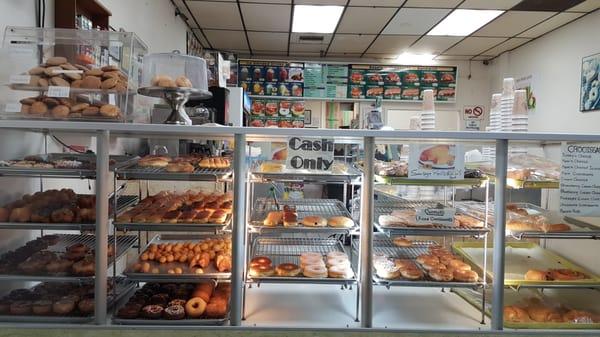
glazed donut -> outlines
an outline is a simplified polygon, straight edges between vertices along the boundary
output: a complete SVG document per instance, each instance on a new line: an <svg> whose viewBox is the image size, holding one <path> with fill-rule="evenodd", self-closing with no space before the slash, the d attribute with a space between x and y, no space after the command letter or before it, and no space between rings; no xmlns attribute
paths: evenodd
<svg viewBox="0 0 600 337"><path fill-rule="evenodd" d="M185 306L185 311L188 317L193 318L197 318L201 317L204 313L205 312L207 303L201 298L197 297L194 297L187 301L186 305Z"/></svg>
<svg viewBox="0 0 600 337"><path fill-rule="evenodd" d="M405 259L395 259L394 262L397 267L401 269L406 268L414 268L417 266L411 260Z"/></svg>
<svg viewBox="0 0 600 337"><path fill-rule="evenodd" d="M48 300L39 300L32 303L32 313L35 315L48 315L52 313L52 302Z"/></svg>
<svg viewBox="0 0 600 337"><path fill-rule="evenodd" d="M72 312L75 308L75 301L69 298L61 298L61 299L53 303L52 308L52 310L55 314L62 315L68 314Z"/></svg>
<svg viewBox="0 0 600 337"><path fill-rule="evenodd" d="M275 275L275 271L271 265L257 265L255 266L250 267L250 272L249 272L251 277L267 277Z"/></svg>
<svg viewBox="0 0 600 337"><path fill-rule="evenodd" d="M340 265L334 265L328 268L328 277L333 278L342 278L347 279L352 277L353 276L353 272L351 268Z"/></svg>
<svg viewBox="0 0 600 337"><path fill-rule="evenodd" d="M503 310L504 314L504 321L507 322L527 322L531 321L527 312L523 309L519 307L515 306L505 306Z"/></svg>
<svg viewBox="0 0 600 337"><path fill-rule="evenodd" d="M452 271L447 269L437 268L429 271L429 276L436 281L448 282L453 280L454 276Z"/></svg>
<svg viewBox="0 0 600 337"><path fill-rule="evenodd" d="M283 264L279 264L276 268L276 272L278 276L290 277L294 277L299 275L302 271L300 267L297 265L290 263L281 263Z"/></svg>
<svg viewBox="0 0 600 337"><path fill-rule="evenodd" d="M584 273L575 270L567 269L550 269L548 272L549 277L553 280L579 280L588 278L588 276Z"/></svg>
<svg viewBox="0 0 600 337"><path fill-rule="evenodd" d="M403 237L395 237L393 240L394 245L398 246L399 247L411 247L413 243L412 242L412 241L407 239Z"/></svg>
<svg viewBox="0 0 600 337"><path fill-rule="evenodd" d="M453 272L453 276L455 280L462 282L477 282L479 278L477 273L471 270L465 270L455 269Z"/></svg>
<svg viewBox="0 0 600 337"><path fill-rule="evenodd" d="M528 270L524 276L525 280L534 281L547 281L548 279L548 273L541 270L531 269L529 270Z"/></svg>
<svg viewBox="0 0 600 337"><path fill-rule="evenodd" d="M348 259L348 255L346 253L338 251L331 251L326 254L327 259L336 258L343 258ZM321 258L321 256L317 256L320 258ZM316 254L319 255L321 254Z"/></svg>
<svg viewBox="0 0 600 337"><path fill-rule="evenodd" d="M327 268L324 267L326 266L318 265L308 265L304 267L302 272L305 277L312 278L327 278L328 276L328 272Z"/></svg>
<svg viewBox="0 0 600 337"><path fill-rule="evenodd" d="M433 255L425 254L417 256L416 261L420 264L424 264L425 262L432 263L439 263L440 261L438 257Z"/></svg>
<svg viewBox="0 0 600 337"><path fill-rule="evenodd" d="M411 280L417 280L423 278L424 275L422 271L415 266L416 267L412 267L404 268L400 269L401 276L406 279Z"/></svg>
<svg viewBox="0 0 600 337"><path fill-rule="evenodd" d="M95 301L91 298L87 298L78 302L77 306L80 312L84 314L89 314L94 312Z"/></svg>
<svg viewBox="0 0 600 337"><path fill-rule="evenodd" d="M21 301L16 301L11 303L10 306L10 314L15 315L27 315L31 314L32 310L32 302L30 301L23 301L19 300Z"/></svg>
<svg viewBox="0 0 600 337"><path fill-rule="evenodd" d="M471 270L471 266L467 264L461 260L455 259L453 259L446 265L452 269L457 270L462 270L464 271Z"/></svg>
<svg viewBox="0 0 600 337"><path fill-rule="evenodd" d="M433 261L424 261L421 265L425 270L430 271L436 269L447 269L446 266L446 265Z"/></svg>
<svg viewBox="0 0 600 337"><path fill-rule="evenodd" d="M254 257L250 262L250 267L263 266L272 266L272 262L268 257L262 256L256 256L258 257Z"/></svg>

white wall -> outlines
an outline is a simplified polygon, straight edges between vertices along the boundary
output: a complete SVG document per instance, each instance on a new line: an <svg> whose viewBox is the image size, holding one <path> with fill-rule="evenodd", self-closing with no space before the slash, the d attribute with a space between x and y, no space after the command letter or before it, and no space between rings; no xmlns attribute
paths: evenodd
<svg viewBox="0 0 600 337"><path fill-rule="evenodd" d="M116 29L123 28L125 31L134 32L148 45L150 53L161 52L169 52L173 50L178 50L182 53L186 53L186 35L187 27L180 17L175 17L174 13L175 9L169 0L137 0L133 1L113 0L100 0L112 13L109 21L110 25Z"/></svg>

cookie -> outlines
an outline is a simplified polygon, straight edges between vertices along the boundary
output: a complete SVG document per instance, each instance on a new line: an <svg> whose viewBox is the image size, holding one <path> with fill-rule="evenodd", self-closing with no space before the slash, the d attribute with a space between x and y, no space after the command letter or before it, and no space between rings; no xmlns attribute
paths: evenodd
<svg viewBox="0 0 600 337"><path fill-rule="evenodd" d="M83 78L83 79L80 86L81 88L94 89L99 89L101 85L102 82L100 78L95 76L87 76Z"/></svg>
<svg viewBox="0 0 600 337"><path fill-rule="evenodd" d="M100 113L102 116L109 117L115 117L119 115L120 110L117 106L110 104L105 104L107 105L103 105L100 109Z"/></svg>
<svg viewBox="0 0 600 337"><path fill-rule="evenodd" d="M50 108L52 108L60 104L60 103L57 99L49 97L45 97L40 100Z"/></svg>
<svg viewBox="0 0 600 337"><path fill-rule="evenodd" d="M104 80L101 85L102 89L110 89L114 87L115 87L118 82L118 79L116 78L109 78L105 80Z"/></svg>
<svg viewBox="0 0 600 337"><path fill-rule="evenodd" d="M65 63L60 65L61 68L67 70L79 70L78 68L73 65L69 63Z"/></svg>
<svg viewBox="0 0 600 337"><path fill-rule="evenodd" d="M31 106L27 104L22 104L21 107L20 112L26 114L28 114L30 112Z"/></svg>
<svg viewBox="0 0 600 337"><path fill-rule="evenodd" d="M78 80L82 79L82 75L78 73L73 71L74 70L69 70L69 71L64 73L64 77L65 76L71 80Z"/></svg>
<svg viewBox="0 0 600 337"><path fill-rule="evenodd" d="M178 87L189 87L189 88L193 87L192 82L186 77L182 75L176 78L175 82Z"/></svg>
<svg viewBox="0 0 600 337"><path fill-rule="evenodd" d="M48 108L45 103L41 102L36 102L32 104L29 111L30 114L42 115L48 112Z"/></svg>
<svg viewBox="0 0 600 337"><path fill-rule="evenodd" d="M113 65L106 65L108 66L104 66L100 69L105 72L117 71L120 69L117 66Z"/></svg>
<svg viewBox="0 0 600 337"><path fill-rule="evenodd" d="M56 66L52 66L52 67L45 68L44 73L46 75L50 77L55 76L61 73L62 73L63 69L60 67Z"/></svg>
<svg viewBox="0 0 600 337"><path fill-rule="evenodd" d="M49 85L49 84L48 80L44 78L40 78L38 81L38 86L41 87L48 87Z"/></svg>
<svg viewBox="0 0 600 337"><path fill-rule="evenodd" d="M120 78L119 73L118 71L112 71L108 72L104 72L102 76L104 79L111 78L115 78L119 79Z"/></svg>
<svg viewBox="0 0 600 337"><path fill-rule="evenodd" d="M97 107L93 106L89 106L89 107L83 109L81 113L82 113L83 116L94 116L98 115L100 109Z"/></svg>
<svg viewBox="0 0 600 337"><path fill-rule="evenodd" d="M36 66L38 67L31 68L28 72L29 75L39 75L44 74L45 69L44 67Z"/></svg>
<svg viewBox="0 0 600 337"><path fill-rule="evenodd" d="M41 78L40 76L34 75L30 75L30 78L29 85L36 86L37 86L39 81Z"/></svg>
<svg viewBox="0 0 600 337"><path fill-rule="evenodd" d="M55 56L56 57L51 57L46 60L46 64L50 65L51 66L57 66L62 64L67 63L67 59L65 57Z"/></svg>
<svg viewBox="0 0 600 337"><path fill-rule="evenodd" d="M58 105L52 109L51 112L52 116L56 118L64 118L68 116L70 112L70 109L66 106L62 105Z"/></svg>
<svg viewBox="0 0 600 337"><path fill-rule="evenodd" d="M62 78L58 76L55 76L50 79L50 83L55 86L66 87L70 87L70 86L69 82Z"/></svg>
<svg viewBox="0 0 600 337"><path fill-rule="evenodd" d="M84 65L78 64L73 65L78 69L84 71L84 72L89 70L90 68Z"/></svg>
<svg viewBox="0 0 600 337"><path fill-rule="evenodd" d="M85 76L102 76L103 72L101 69L95 68L93 69L92 69L85 71Z"/></svg>
<svg viewBox="0 0 600 337"><path fill-rule="evenodd" d="M80 88L81 86L82 80L76 80L72 82L71 83L71 87L74 88Z"/></svg>
<svg viewBox="0 0 600 337"><path fill-rule="evenodd" d="M30 98L26 98L22 99L19 101L21 104L30 105L36 102L37 100L37 98L35 97L28 97Z"/></svg>
<svg viewBox="0 0 600 337"><path fill-rule="evenodd" d="M80 112L89 107L90 105L87 103L79 103L72 105L70 109L71 113Z"/></svg>

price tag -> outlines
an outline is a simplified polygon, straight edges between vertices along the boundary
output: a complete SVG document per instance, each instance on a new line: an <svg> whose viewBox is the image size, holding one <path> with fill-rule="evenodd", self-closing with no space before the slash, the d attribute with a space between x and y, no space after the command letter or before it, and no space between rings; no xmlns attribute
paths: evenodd
<svg viewBox="0 0 600 337"><path fill-rule="evenodd" d="M426 208L422 209L416 209L416 217L415 219L417 224L428 224L433 223L450 226L454 225L454 219L456 210L453 208Z"/></svg>
<svg viewBox="0 0 600 337"><path fill-rule="evenodd" d="M20 112L21 110L21 103L15 102L11 103L7 103L5 106L5 112L13 113L16 112Z"/></svg>
<svg viewBox="0 0 600 337"><path fill-rule="evenodd" d="M287 151L286 168L292 169L296 169L326 171L331 171L334 160L334 139L318 138L296 137L289 137L287 143Z"/></svg>
<svg viewBox="0 0 600 337"><path fill-rule="evenodd" d="M11 75L9 80L11 84L30 84L31 78L31 76L29 75Z"/></svg>
<svg viewBox="0 0 600 337"><path fill-rule="evenodd" d="M47 95L49 97L69 97L70 91L70 87L53 86L49 86L48 88Z"/></svg>

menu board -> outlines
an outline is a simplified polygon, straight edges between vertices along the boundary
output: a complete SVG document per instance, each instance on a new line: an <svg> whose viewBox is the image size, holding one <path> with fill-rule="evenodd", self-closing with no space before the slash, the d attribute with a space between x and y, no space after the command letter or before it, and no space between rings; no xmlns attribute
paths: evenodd
<svg viewBox="0 0 600 337"><path fill-rule="evenodd" d="M238 60L238 72L239 84L247 93L254 95L301 97L304 95L304 63L299 63L276 61L242 60Z"/></svg>
<svg viewBox="0 0 600 337"><path fill-rule="evenodd" d="M348 65L336 65L309 63L306 63L305 66L304 97L333 98L346 98L347 85L348 81Z"/></svg>
<svg viewBox="0 0 600 337"><path fill-rule="evenodd" d="M564 214L578 216L600 216L600 172L600 144L596 143L594 144L564 144L562 147L562 153L560 183L560 212Z"/></svg>
<svg viewBox="0 0 600 337"><path fill-rule="evenodd" d="M413 101L418 101L422 99L424 90L431 89L434 91L434 96L437 101L454 101L456 94L456 81L457 67L434 67L386 65L349 65L348 84L347 98L360 98L358 99L381 97L387 99Z"/></svg>
<svg viewBox="0 0 600 337"><path fill-rule="evenodd" d="M304 70L304 97L326 97L326 77L323 70L324 65L316 63L306 63Z"/></svg>
<svg viewBox="0 0 600 337"><path fill-rule="evenodd" d="M346 98L346 94L348 82L348 65L326 65L326 98Z"/></svg>
<svg viewBox="0 0 600 337"><path fill-rule="evenodd" d="M249 121L249 126L254 127L270 127L293 128L304 128L304 122L305 102L300 100L270 99L257 99L253 101Z"/></svg>

